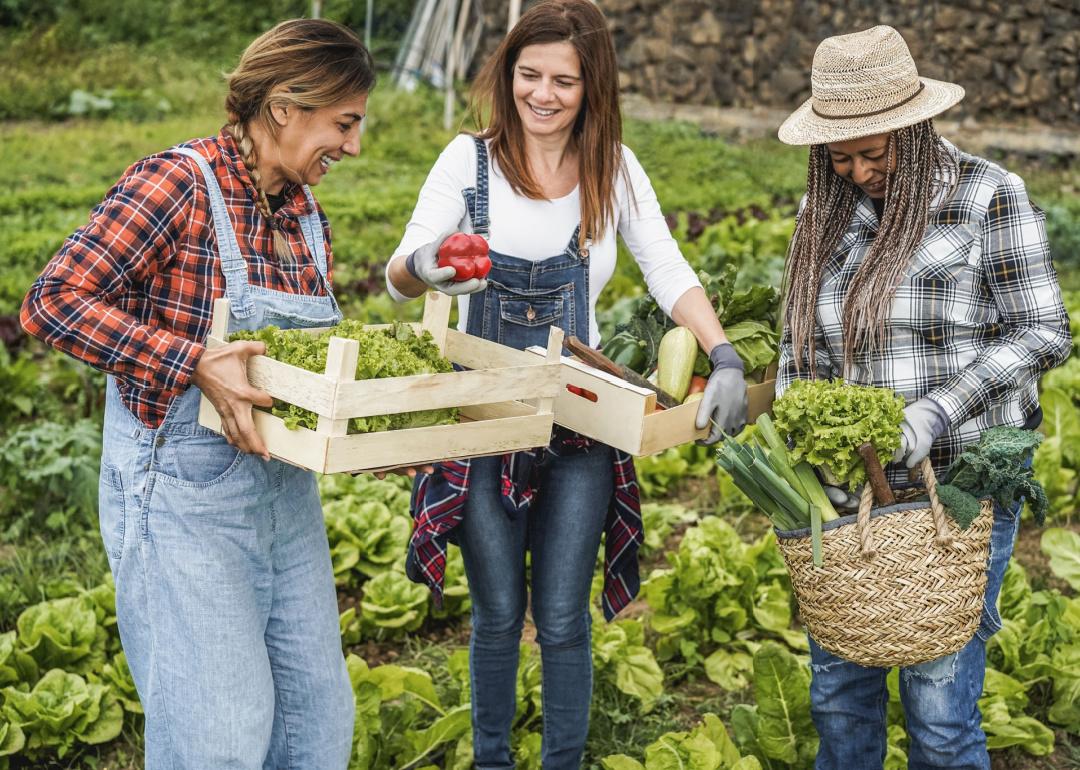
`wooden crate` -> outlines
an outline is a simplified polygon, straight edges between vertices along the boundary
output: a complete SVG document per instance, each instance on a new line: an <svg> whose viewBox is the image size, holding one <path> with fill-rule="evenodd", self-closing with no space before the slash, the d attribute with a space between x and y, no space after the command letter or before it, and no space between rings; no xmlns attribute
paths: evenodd
<svg viewBox="0 0 1080 770"><path fill-rule="evenodd" d="M469 371L364 380L355 380L359 343L355 340L331 338L325 373L314 373L260 355L248 361L248 381L274 397L318 414L318 429L288 429L282 419L262 410L253 410L255 426L273 457L321 473L372 471L466 457L490 455L548 445L553 423L553 400L561 387L562 367L559 363L563 334L557 327L550 330L547 352L541 357L448 329L451 298L435 292L427 294L423 321L413 327L431 332L444 356ZM349 418L459 406L461 421L457 424L348 435ZM212 328L207 344L210 349L226 343L229 313L228 299L216 300ZM204 395L200 409L199 424L221 433L220 416Z"/></svg>
<svg viewBox="0 0 1080 770"><path fill-rule="evenodd" d="M555 400L555 423L637 456L646 456L707 436L709 430L696 430L695 420L699 402L683 404L669 409L656 410L656 393L568 357L563 357L561 388ZM748 423L754 421L760 414L770 411L774 398L775 370L770 368L766 382L748 387ZM586 396L571 392L567 385L584 391ZM533 348L530 352L538 355L540 350Z"/></svg>

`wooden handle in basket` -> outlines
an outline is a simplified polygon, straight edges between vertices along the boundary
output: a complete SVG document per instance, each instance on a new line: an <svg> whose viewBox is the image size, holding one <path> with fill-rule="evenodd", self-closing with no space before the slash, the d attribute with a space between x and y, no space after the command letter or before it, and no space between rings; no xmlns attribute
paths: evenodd
<svg viewBox="0 0 1080 770"><path fill-rule="evenodd" d="M953 539L948 528L945 509L937 494L937 479L929 459L925 457L919 467L928 493L936 533L935 542L938 546L947 547L952 545ZM861 555L869 560L876 555L870 525L870 512L873 506L874 496L872 485L868 483L863 490L858 511L856 524L860 539Z"/></svg>
<svg viewBox="0 0 1080 770"><path fill-rule="evenodd" d="M857 450L864 463L867 473L868 480L878 505L891 505L895 503L895 499L878 458L874 446L870 443L863 443Z"/></svg>

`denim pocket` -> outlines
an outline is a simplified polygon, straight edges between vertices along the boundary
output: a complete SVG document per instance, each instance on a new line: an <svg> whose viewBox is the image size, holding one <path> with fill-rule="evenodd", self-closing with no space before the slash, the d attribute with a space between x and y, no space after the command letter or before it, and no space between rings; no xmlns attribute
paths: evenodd
<svg viewBox="0 0 1080 770"><path fill-rule="evenodd" d="M123 482L120 470L114 466L103 463L99 483L99 526L105 549L110 560L118 560L123 552L125 529L125 514L126 508Z"/></svg>
<svg viewBox="0 0 1080 770"><path fill-rule="evenodd" d="M574 304L572 294L558 290L550 293L528 295L520 294L501 294L498 299L498 315L495 341L522 350L532 345L546 345L549 327L559 327L567 334L575 334Z"/></svg>
<svg viewBox="0 0 1080 770"><path fill-rule="evenodd" d="M564 301L562 297L532 297L528 298L503 298L500 303L500 319L504 322L530 327L535 326L549 326L561 320L564 312Z"/></svg>
<svg viewBox="0 0 1080 770"><path fill-rule="evenodd" d="M333 313L319 315L320 311L325 312L326 308L321 305L313 304L312 309L313 314L318 314L318 318L286 311L267 308L263 310L263 320L268 324L272 324L284 329L297 328L316 328L334 326L341 319Z"/></svg>
<svg viewBox="0 0 1080 770"><path fill-rule="evenodd" d="M198 434L192 435L169 434L158 438L158 445L155 455L155 463L159 481L177 486L203 488L215 485L228 478L243 461L245 454L231 445L222 437L215 434Z"/></svg>

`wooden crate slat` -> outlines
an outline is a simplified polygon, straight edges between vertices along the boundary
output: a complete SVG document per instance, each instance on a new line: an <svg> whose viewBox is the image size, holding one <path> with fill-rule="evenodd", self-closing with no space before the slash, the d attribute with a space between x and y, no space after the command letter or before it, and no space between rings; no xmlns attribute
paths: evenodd
<svg viewBox="0 0 1080 770"><path fill-rule="evenodd" d="M253 420L256 430L270 449L272 456L285 461L313 469L324 468L327 443L326 437L308 429L289 430L283 420L267 412L256 409L253 412ZM220 433L222 429L220 417L207 399L203 398L200 407L199 422L202 426Z"/></svg>
<svg viewBox="0 0 1080 770"><path fill-rule="evenodd" d="M560 387L560 366L556 364L515 367L493 370L489 369L343 382L338 387L334 417L361 417L523 399L555 396Z"/></svg>
<svg viewBox="0 0 1080 770"><path fill-rule="evenodd" d="M695 423L698 403L694 402L663 410L656 409L655 393L568 357L563 357L564 383L589 391L597 397L594 401L562 389L555 400L555 422L637 456L646 456L708 435L708 429L697 430ZM748 387L748 422L771 408L775 384L774 379ZM543 355L542 349L534 347L527 351L534 355Z"/></svg>
<svg viewBox="0 0 1080 770"><path fill-rule="evenodd" d="M574 361L569 364L564 357L563 386L556 398L554 407L555 419L559 424L601 440L610 445L632 453L642 444L644 427L643 418L649 396L655 397L652 393ZM565 385L573 385L597 395L595 402L566 390Z"/></svg>
<svg viewBox="0 0 1080 770"><path fill-rule="evenodd" d="M446 337L446 349L443 354L452 361L470 369L491 369L518 366L538 365L537 354L528 351L518 350L490 341L460 332L454 329L448 329Z"/></svg>
<svg viewBox="0 0 1080 770"><path fill-rule="evenodd" d="M308 371L298 367L283 363L265 356L255 356L248 360L247 372L250 383L255 387L265 391L273 397L316 413L317 415L331 417L334 413L334 401L337 384L323 374Z"/></svg>
<svg viewBox="0 0 1080 770"><path fill-rule="evenodd" d="M460 411L460 415L463 421L474 421L508 417L527 416L536 414L536 406L516 401L501 402L486 404L480 404L463 407Z"/></svg>
<svg viewBox="0 0 1080 770"><path fill-rule="evenodd" d="M421 464L437 460L504 453L534 446L546 446L550 439L550 416L533 414L426 428L351 435L333 439L327 451L326 472L330 473L357 469Z"/></svg>
<svg viewBox="0 0 1080 770"><path fill-rule="evenodd" d="M359 344L357 340L338 337L331 337L329 341L325 371L326 378L337 383L339 389L341 384L355 379L359 353ZM342 417L335 413L334 417L319 416L317 426L317 433L334 436L345 436L348 432L348 416ZM333 402L334 412L337 413L337 390Z"/></svg>
<svg viewBox="0 0 1080 770"><path fill-rule="evenodd" d="M668 409L655 411L644 415L644 426L642 432L642 440L635 454L644 456L654 454L671 447L708 436L708 430L699 430L694 426L699 402L693 402Z"/></svg>

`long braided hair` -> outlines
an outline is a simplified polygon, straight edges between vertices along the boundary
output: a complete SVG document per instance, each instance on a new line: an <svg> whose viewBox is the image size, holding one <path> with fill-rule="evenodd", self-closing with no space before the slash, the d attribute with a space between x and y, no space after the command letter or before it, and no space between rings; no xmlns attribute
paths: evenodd
<svg viewBox="0 0 1080 770"><path fill-rule="evenodd" d="M931 119L920 123L894 131L890 136L888 168L896 168L886 176L885 206L877 234L865 258L856 270L844 300L842 318L845 374L849 371L857 351L869 352L883 344L895 291L923 237L930 217L930 206L943 186L948 199L954 191L959 177L958 162L935 131ZM823 271L852 218L861 195L858 187L834 172L826 144L811 146L808 169L806 202L789 247L784 281L785 323L790 330L797 372L806 364L814 375L816 307Z"/></svg>
<svg viewBox="0 0 1080 770"><path fill-rule="evenodd" d="M241 159L257 190L257 206L272 232L273 256L281 264L291 264L295 260L284 235L276 224L262 182L257 151L249 128L255 120L272 138L277 136L277 124L271 117L272 106L283 105L310 111L334 104L353 95L367 93L374 87L376 78L373 59L358 37L345 26L328 20L295 19L280 23L256 39L246 48L235 70L227 75L228 93L224 102L229 123L226 128L236 142Z"/></svg>

